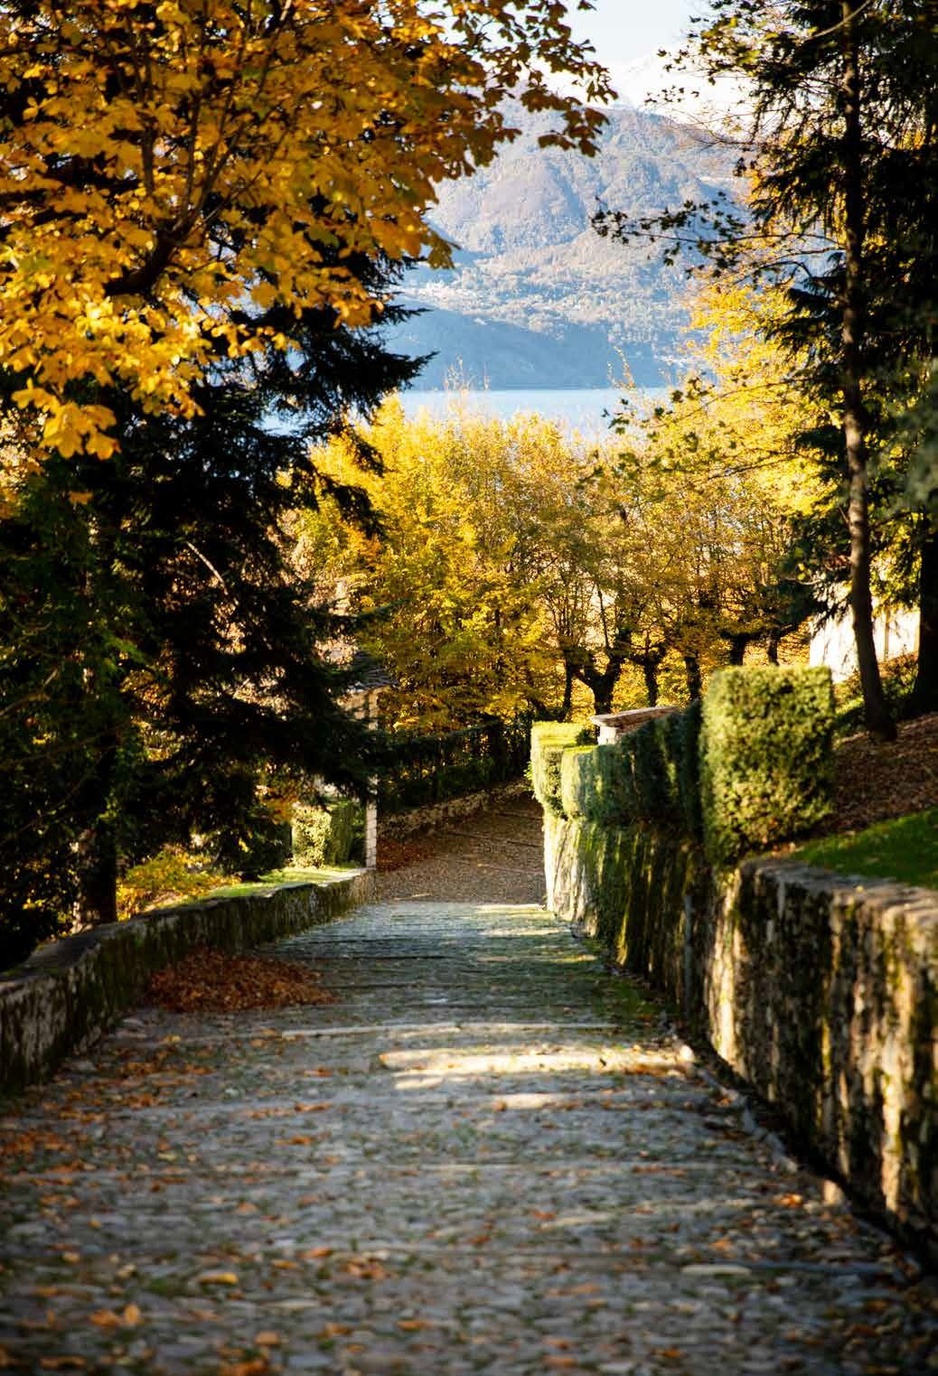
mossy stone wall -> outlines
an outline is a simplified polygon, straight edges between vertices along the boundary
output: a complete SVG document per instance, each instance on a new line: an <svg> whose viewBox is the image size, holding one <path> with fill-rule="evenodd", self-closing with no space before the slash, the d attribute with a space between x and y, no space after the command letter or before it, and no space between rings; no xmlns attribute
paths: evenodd
<svg viewBox="0 0 938 1376"><path fill-rule="evenodd" d="M246 950L326 921L374 896L374 873L361 871L328 883L272 886L244 896L219 898L144 915L82 933L37 950L23 966L0 976L0 1092L10 1092L48 1076L65 1056L83 1050L115 1024L124 1011L140 998L152 973L183 957L191 948L204 945L232 953Z"/></svg>
<svg viewBox="0 0 938 1376"><path fill-rule="evenodd" d="M600 939L615 960L652 981L734 1070L783 1113L798 1144L824 1160L871 1210L903 1232L938 1250L938 1073L935 1036L938 1023L938 893L872 880L850 880L784 860L750 860L734 871L712 872L695 845L639 828L609 828L545 813L545 853L549 903L556 913Z"/></svg>

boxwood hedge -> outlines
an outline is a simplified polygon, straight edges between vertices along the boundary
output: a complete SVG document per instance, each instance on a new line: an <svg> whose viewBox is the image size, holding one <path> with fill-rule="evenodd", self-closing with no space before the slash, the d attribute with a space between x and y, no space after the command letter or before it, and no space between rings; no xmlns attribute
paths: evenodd
<svg viewBox="0 0 938 1376"><path fill-rule="evenodd" d="M830 672L826 667L789 669L767 668L728 668L713 675L704 700L701 739L701 798L705 847L710 859L717 864L730 864L746 852L765 848L805 833L831 812L833 804L833 749L834 703Z"/></svg>

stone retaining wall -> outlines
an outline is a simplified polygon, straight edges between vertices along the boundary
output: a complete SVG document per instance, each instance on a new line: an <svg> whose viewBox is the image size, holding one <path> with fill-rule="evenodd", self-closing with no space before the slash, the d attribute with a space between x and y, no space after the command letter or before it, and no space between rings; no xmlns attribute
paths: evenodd
<svg viewBox="0 0 938 1376"><path fill-rule="evenodd" d="M235 954L326 921L374 896L375 877L372 872L358 871L333 882L272 886L240 897L223 897L137 916L129 921L97 928L38 949L23 966L0 976L0 1092L9 1092L48 1076L65 1056L83 1050L115 1024L125 1010L139 1000L152 973L183 957L193 947L205 945Z"/></svg>
<svg viewBox="0 0 938 1376"><path fill-rule="evenodd" d="M531 793L530 785L520 780L496 788L480 791L398 814L378 814L378 846L382 839L403 840L422 832L430 832L471 816L499 802L523 796L530 799Z"/></svg>
<svg viewBox="0 0 938 1376"><path fill-rule="evenodd" d="M727 1063L783 1114L798 1145L820 1158L872 1212L938 1255L938 1071L935 1035L938 1024L938 893L865 878L849 879L782 859L755 860L720 876L707 869L696 847L637 830L614 830L547 816L545 822L548 901L553 910L601 940L616 961L645 976L677 1006Z"/></svg>

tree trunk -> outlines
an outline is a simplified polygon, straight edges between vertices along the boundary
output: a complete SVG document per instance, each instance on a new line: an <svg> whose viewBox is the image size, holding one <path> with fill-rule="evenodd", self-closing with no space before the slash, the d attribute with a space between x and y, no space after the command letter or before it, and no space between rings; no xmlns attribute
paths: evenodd
<svg viewBox="0 0 938 1376"><path fill-rule="evenodd" d="M649 708L657 705L659 693L658 676L658 661L648 658L641 664Z"/></svg>
<svg viewBox="0 0 938 1376"><path fill-rule="evenodd" d="M730 648L729 665L738 667L744 665L745 653L751 639L750 635L746 633L726 635Z"/></svg>
<svg viewBox="0 0 938 1376"><path fill-rule="evenodd" d="M702 692L702 679L699 661L695 654L684 654L684 659L686 682L689 699L693 702L701 698Z"/></svg>
<svg viewBox="0 0 938 1376"><path fill-rule="evenodd" d="M781 637L781 632L774 631L769 633L766 644L766 652L769 663L777 666L779 662L779 648Z"/></svg>
<svg viewBox="0 0 938 1376"><path fill-rule="evenodd" d="M922 544L919 589L920 628L916 678L911 705L916 715L938 711L938 523L927 528Z"/></svg>
<svg viewBox="0 0 938 1376"><path fill-rule="evenodd" d="M564 662L564 692L562 704L562 720L568 720L572 710L572 703L573 685L575 677L574 667L566 660Z"/></svg>
<svg viewBox="0 0 938 1376"><path fill-rule="evenodd" d="M612 700L618 673L613 679L606 670L605 674L595 676L593 683L589 684L594 698L594 714L599 715L607 715L612 713Z"/></svg>
<svg viewBox="0 0 938 1376"><path fill-rule="evenodd" d="M896 730L884 695L874 643L866 422L862 401L864 305L863 301L865 213L862 130L860 104L860 66L855 16L859 7L851 0L842 0L842 35L844 63L842 89L844 129L843 143L845 280L841 322L843 426L849 482L848 521L850 540L850 601L867 730L883 740L895 739Z"/></svg>
<svg viewBox="0 0 938 1376"><path fill-rule="evenodd" d="M117 846L112 826L104 818L80 836L78 850L79 872L79 889L77 915L81 926L95 926L117 921Z"/></svg>

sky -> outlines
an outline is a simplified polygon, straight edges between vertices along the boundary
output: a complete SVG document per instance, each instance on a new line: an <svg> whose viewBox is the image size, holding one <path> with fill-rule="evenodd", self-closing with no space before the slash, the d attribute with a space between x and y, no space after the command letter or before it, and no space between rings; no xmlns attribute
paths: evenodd
<svg viewBox="0 0 938 1376"><path fill-rule="evenodd" d="M676 48L689 29L689 18L707 7L698 0L596 0L593 12L576 13L574 0L568 0L570 22L576 37L589 39L593 43L598 57L609 69L620 98L634 104L641 104L646 95L662 88L668 82L655 55L658 50Z"/></svg>

